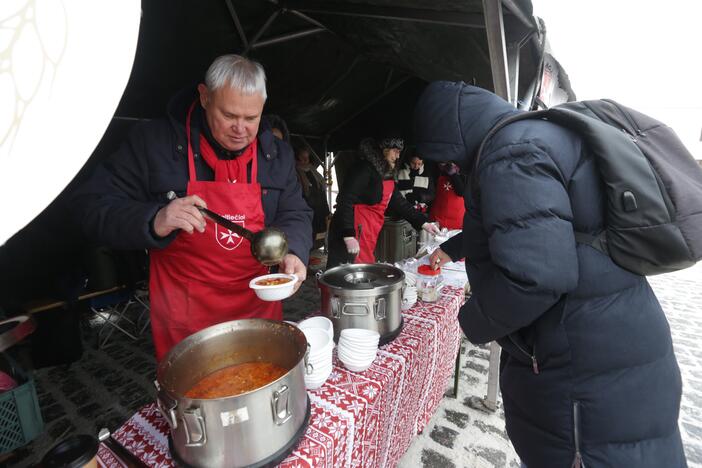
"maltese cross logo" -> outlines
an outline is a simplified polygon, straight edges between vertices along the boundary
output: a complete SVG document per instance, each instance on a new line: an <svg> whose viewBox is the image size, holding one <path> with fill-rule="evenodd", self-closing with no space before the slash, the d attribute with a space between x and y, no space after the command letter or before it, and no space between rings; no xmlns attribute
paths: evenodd
<svg viewBox="0 0 702 468"><path fill-rule="evenodd" d="M215 223L215 234L217 242L223 248L227 250L234 250L242 243L243 238L238 234ZM230 215L224 214L223 217L244 227L245 223L245 215Z"/></svg>
<svg viewBox="0 0 702 468"><path fill-rule="evenodd" d="M445 182L444 185L444 190L446 191L450 191L452 188L452 186L450 182Z"/></svg>

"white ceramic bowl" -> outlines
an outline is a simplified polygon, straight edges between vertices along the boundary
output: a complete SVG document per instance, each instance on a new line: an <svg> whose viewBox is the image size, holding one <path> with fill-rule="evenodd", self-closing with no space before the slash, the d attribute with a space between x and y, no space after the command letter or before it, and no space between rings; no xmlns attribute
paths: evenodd
<svg viewBox="0 0 702 468"><path fill-rule="evenodd" d="M327 353L331 353L332 346L331 344L332 340L331 339L325 330L317 328L302 329L310 348L309 358L317 358Z"/></svg>
<svg viewBox="0 0 702 468"><path fill-rule="evenodd" d="M318 366L313 366L313 373L305 375L305 379L316 380L323 377L326 378L331 372L334 366L330 363L323 366L316 367Z"/></svg>
<svg viewBox="0 0 702 468"><path fill-rule="evenodd" d="M354 372L362 372L370 368L372 364L372 362L366 365L356 365L348 363L344 363L344 366L348 369Z"/></svg>
<svg viewBox="0 0 702 468"><path fill-rule="evenodd" d="M316 316L305 319L298 323L298 327L303 330L307 328L320 328L324 330L333 338L334 331L332 322L328 318L321 316Z"/></svg>
<svg viewBox="0 0 702 468"><path fill-rule="evenodd" d="M373 355L377 352L378 348L377 346L361 345L357 344L345 343L340 343L337 352L343 352L350 355L357 354L361 356Z"/></svg>
<svg viewBox="0 0 702 468"><path fill-rule="evenodd" d="M278 301L289 297L293 294L294 286L298 280L298 276L280 273L270 274L257 277L251 280L249 284L249 287L254 290L259 299L266 301ZM257 284L258 282L278 278L289 278L288 282L278 285L271 285L269 286Z"/></svg>
<svg viewBox="0 0 702 468"><path fill-rule="evenodd" d="M345 364L349 363L350 364L358 366L362 365L366 365L371 363L375 361L375 355L367 357L361 358L354 356L348 356L342 353L339 356L339 360Z"/></svg>
<svg viewBox="0 0 702 468"><path fill-rule="evenodd" d="M354 356L364 357L368 356L372 356L376 354L378 349L377 345L375 346L356 345L352 345L347 343L348 344L342 344L337 348L338 352L342 352L347 355Z"/></svg>
<svg viewBox="0 0 702 468"><path fill-rule="evenodd" d="M309 380L305 379L305 384L306 388L312 390L316 389L320 387L326 382L327 378L322 379L314 380Z"/></svg>
<svg viewBox="0 0 702 468"><path fill-rule="evenodd" d="M308 360L308 364L312 365L313 370L313 374L317 372L319 370L328 368L332 366L332 361L331 356L323 360L314 361Z"/></svg>
<svg viewBox="0 0 702 468"><path fill-rule="evenodd" d="M347 339L351 341L369 343L375 342L376 344L379 340L380 336L378 332L371 330L364 329L360 328L348 328L341 331L340 338Z"/></svg>
<svg viewBox="0 0 702 468"><path fill-rule="evenodd" d="M408 287L415 287L416 283L416 274L410 272L404 271L405 277L405 285Z"/></svg>
<svg viewBox="0 0 702 468"><path fill-rule="evenodd" d="M378 347L379 342L379 338L372 339L366 339L355 337L341 336L339 339L339 346L343 343L353 345L357 345L363 348L374 348Z"/></svg>
<svg viewBox="0 0 702 468"><path fill-rule="evenodd" d="M307 388L316 388L325 382L331 373L333 368L331 362L325 366L315 367L312 373L303 375Z"/></svg>

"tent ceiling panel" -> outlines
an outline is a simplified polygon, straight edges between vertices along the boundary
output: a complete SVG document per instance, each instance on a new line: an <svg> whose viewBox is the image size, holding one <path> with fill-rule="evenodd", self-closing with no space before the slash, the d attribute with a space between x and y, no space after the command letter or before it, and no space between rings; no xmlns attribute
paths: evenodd
<svg viewBox="0 0 702 468"><path fill-rule="evenodd" d="M344 133L356 114L361 122L369 120L362 110L365 105L391 115L391 119L409 119L409 113L393 115L397 105L374 107L372 103L380 96L391 95L394 87L406 90L404 80L410 79L419 88L423 81L441 79L475 81L480 86L491 89L492 83L487 43L482 15L482 0L273 0L252 2L247 0L222 0L203 2L196 0L144 0L139 46L130 82L117 112L121 116L151 118L162 115L169 97L179 90L201 81L205 70L214 57L227 53L244 53L263 64L268 74L269 99L266 112L279 114L286 120L294 133L321 136L333 130ZM504 8L508 43L524 38L529 29ZM537 69L539 53L529 45L522 50L522 71L532 73ZM527 14L531 13L530 0L509 0ZM238 18L249 47L244 43L232 17L230 5ZM310 34L279 42L282 36L312 30ZM274 43L258 48L250 42L258 35L258 42L274 39ZM320 32L320 23L327 29Z"/></svg>

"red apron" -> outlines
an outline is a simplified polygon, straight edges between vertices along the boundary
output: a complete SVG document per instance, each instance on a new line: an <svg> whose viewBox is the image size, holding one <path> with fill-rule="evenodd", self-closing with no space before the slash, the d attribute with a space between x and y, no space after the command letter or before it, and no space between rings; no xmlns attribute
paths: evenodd
<svg viewBox="0 0 702 468"><path fill-rule="evenodd" d="M248 284L253 277L269 273L267 269L251 256L249 241L208 220L204 233L195 232L191 235L181 232L166 249L153 249L150 253L150 281L151 325L157 361L160 361L173 346L188 336L209 326L226 321L253 317L282 320L282 306L280 302L266 302L259 300ZM196 194L206 201L208 208L255 232L264 228L264 212L262 206L260 186L257 182L257 140L251 143L254 147L250 183L198 181L196 176L190 130L191 107L186 119L186 132L188 140L188 159L189 177L187 195Z"/></svg>
<svg viewBox="0 0 702 468"><path fill-rule="evenodd" d="M463 220L465 212L465 205L464 198L455 194L454 190L449 177L441 174L437 182L436 195L430 210L430 219L439 223L441 227L449 229L463 229Z"/></svg>
<svg viewBox="0 0 702 468"><path fill-rule="evenodd" d="M375 259L374 252L379 233L384 223L384 215L394 190L394 180L385 180L383 183L383 189L381 202L371 205L358 204L354 206L354 215L356 235L360 245L360 251L355 260L355 263L375 263Z"/></svg>

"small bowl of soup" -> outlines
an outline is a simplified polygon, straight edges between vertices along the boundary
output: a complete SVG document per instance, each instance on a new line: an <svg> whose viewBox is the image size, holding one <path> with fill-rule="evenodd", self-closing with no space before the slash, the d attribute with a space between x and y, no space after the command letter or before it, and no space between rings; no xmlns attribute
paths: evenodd
<svg viewBox="0 0 702 468"><path fill-rule="evenodd" d="M279 273L256 277L250 281L249 286L261 300L268 301L278 301L291 296L298 278L294 275Z"/></svg>

